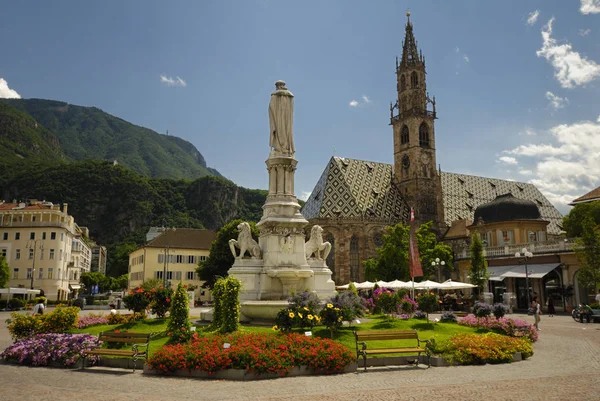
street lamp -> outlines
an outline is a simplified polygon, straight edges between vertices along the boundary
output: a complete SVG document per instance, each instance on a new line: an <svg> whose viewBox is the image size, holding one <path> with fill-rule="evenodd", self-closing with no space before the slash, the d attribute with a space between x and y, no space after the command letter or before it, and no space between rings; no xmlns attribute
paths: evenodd
<svg viewBox="0 0 600 401"><path fill-rule="evenodd" d="M445 265L445 261L440 261L440 259L439 258L435 258L435 260L431 263L433 267L438 267L438 282L441 282L441 271Z"/></svg>
<svg viewBox="0 0 600 401"><path fill-rule="evenodd" d="M34 281L35 267L35 263L37 244L42 242L40 241L42 240L28 240L27 243L26 248L29 249L33 249L33 261L31 275L30 280L30 289L34 289ZM43 245L40 245L39 249L43 251Z"/></svg>
<svg viewBox="0 0 600 401"><path fill-rule="evenodd" d="M525 270L526 288L526 292L527 308L529 308L531 303L530 301L529 286L528 265L528 259L532 257L534 255L525 248L522 248L521 252L516 252L515 255L516 258L524 258L525 264Z"/></svg>

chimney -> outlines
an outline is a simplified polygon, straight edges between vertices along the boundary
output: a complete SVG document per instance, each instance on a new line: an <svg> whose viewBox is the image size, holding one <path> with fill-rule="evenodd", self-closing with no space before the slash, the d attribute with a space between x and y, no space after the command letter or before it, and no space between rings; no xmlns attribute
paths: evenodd
<svg viewBox="0 0 600 401"><path fill-rule="evenodd" d="M67 213L68 211L68 203L63 203L63 213L65 214L69 214Z"/></svg>

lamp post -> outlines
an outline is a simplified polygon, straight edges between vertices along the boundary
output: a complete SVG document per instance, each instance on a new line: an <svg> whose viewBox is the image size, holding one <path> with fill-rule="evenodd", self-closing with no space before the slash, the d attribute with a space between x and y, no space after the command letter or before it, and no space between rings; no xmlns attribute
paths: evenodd
<svg viewBox="0 0 600 401"><path fill-rule="evenodd" d="M441 282L441 270L445 265L445 261L440 261L440 259L439 258L435 258L435 260L431 262L432 266L439 268L438 269L438 282Z"/></svg>
<svg viewBox="0 0 600 401"><path fill-rule="evenodd" d="M515 255L516 258L523 258L525 262L525 268L526 290L526 296L527 306L525 307L530 308L530 304L529 283L528 270L528 259L532 257L534 255L525 248L522 248L521 252L516 252Z"/></svg>
<svg viewBox="0 0 600 401"><path fill-rule="evenodd" d="M35 263L37 244L42 242L40 241L42 240L28 240L26 247L28 249L33 249L33 259L31 275L30 280L30 289L34 289L34 281L35 267ZM43 245L40 245L40 250L43 250Z"/></svg>
<svg viewBox="0 0 600 401"><path fill-rule="evenodd" d="M168 233L166 225L166 220L163 220L163 235L165 235L164 259L163 270L163 285L166 289L167 275L167 260L169 248L168 243Z"/></svg>

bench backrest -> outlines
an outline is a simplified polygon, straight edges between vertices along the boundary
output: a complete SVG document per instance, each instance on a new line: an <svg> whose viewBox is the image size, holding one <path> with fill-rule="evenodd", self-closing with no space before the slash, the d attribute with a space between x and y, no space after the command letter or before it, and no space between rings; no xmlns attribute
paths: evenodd
<svg viewBox="0 0 600 401"><path fill-rule="evenodd" d="M385 331L357 331L353 334L355 334L356 341L383 340L411 339L418 339L418 334L416 330L387 330Z"/></svg>
<svg viewBox="0 0 600 401"><path fill-rule="evenodd" d="M129 343L148 343L152 334L146 333L138 333L122 332L118 333L112 332L102 332L99 336L99 340L106 342Z"/></svg>

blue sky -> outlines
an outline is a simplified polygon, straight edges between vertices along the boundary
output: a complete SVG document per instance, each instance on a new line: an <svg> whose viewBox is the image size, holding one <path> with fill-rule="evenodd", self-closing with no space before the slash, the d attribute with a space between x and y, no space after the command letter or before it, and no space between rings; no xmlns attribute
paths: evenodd
<svg viewBox="0 0 600 401"><path fill-rule="evenodd" d="M298 197L304 197L312 190L331 155L392 163L393 157L388 104L396 98L395 57L400 56L407 9L412 13L415 36L426 58L428 91L437 99L436 141L438 162L445 171L532 182L563 212L569 211L566 203L600 185L600 0L396 1L279 1L269 0L169 1L41 1L3 2L0 30L0 97L47 98L98 108L141 126L187 139L201 151L210 165L241 186L266 189L268 180L264 161L269 154L268 102L276 79L284 79L295 96L296 189Z"/></svg>

